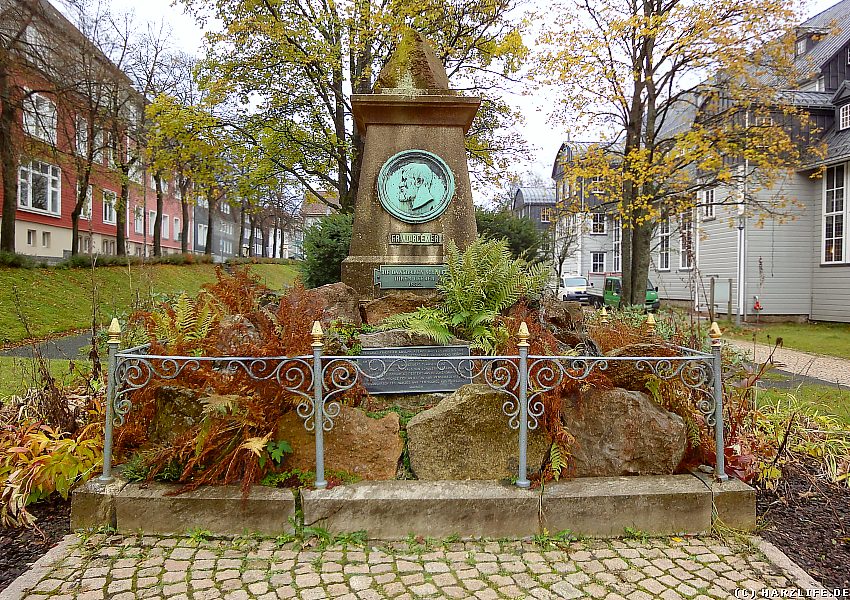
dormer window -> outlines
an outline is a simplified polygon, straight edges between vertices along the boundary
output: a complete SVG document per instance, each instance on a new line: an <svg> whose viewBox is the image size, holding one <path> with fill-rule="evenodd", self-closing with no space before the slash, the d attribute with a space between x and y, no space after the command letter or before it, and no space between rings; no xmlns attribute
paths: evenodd
<svg viewBox="0 0 850 600"><path fill-rule="evenodd" d="M839 110L839 130L844 130L850 128L850 104L846 104L841 106Z"/></svg>
<svg viewBox="0 0 850 600"><path fill-rule="evenodd" d="M803 37L796 41L796 49L795 53L797 57L806 53L807 45L807 38Z"/></svg>

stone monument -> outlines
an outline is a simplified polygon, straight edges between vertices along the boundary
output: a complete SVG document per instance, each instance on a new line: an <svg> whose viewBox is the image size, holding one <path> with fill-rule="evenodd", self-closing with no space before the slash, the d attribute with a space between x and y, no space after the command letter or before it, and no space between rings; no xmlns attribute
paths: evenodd
<svg viewBox="0 0 850 600"><path fill-rule="evenodd" d="M358 129L365 138L361 175L356 200L352 240L349 255L342 264L342 280L357 291L361 300L382 296L390 290L422 290L433 288L444 267L444 251L449 240L464 249L476 236L475 216L465 149L465 136L480 105L480 98L461 96L450 88L445 70L429 45L419 34L411 31L403 39L376 82L374 94L353 95L352 110Z"/></svg>

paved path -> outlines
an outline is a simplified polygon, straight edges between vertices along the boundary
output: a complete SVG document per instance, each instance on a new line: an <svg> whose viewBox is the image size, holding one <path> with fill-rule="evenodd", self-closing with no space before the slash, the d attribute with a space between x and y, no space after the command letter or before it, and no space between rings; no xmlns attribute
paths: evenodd
<svg viewBox="0 0 850 600"><path fill-rule="evenodd" d="M369 547L339 545L309 549L293 548L293 542L249 539L197 541L184 537L125 536L96 534L84 541L71 536L0 595L5 600L132 599L137 598L257 600L337 598L347 600L434 598L463 598L486 600L505 598L602 598L610 600L694 599L751 597L765 589L786 590L817 585L803 574L785 572L754 548L722 542L712 537L576 541L566 544L560 549L527 541L455 542L426 547L402 542Z"/></svg>
<svg viewBox="0 0 850 600"><path fill-rule="evenodd" d="M46 359L60 359L64 360L79 359L81 349L85 348L89 352L91 348L91 333L84 334L74 334L55 338L45 342L41 342L36 344ZM27 344L0 351L0 356L31 358L33 355L31 345Z"/></svg>
<svg viewBox="0 0 850 600"><path fill-rule="evenodd" d="M785 371L818 379L830 383L850 387L850 360L834 357L809 353L785 348L778 348L774 353L773 360L777 367ZM758 363L766 362L773 348L772 346L737 340L733 340L726 338L726 343L749 353Z"/></svg>

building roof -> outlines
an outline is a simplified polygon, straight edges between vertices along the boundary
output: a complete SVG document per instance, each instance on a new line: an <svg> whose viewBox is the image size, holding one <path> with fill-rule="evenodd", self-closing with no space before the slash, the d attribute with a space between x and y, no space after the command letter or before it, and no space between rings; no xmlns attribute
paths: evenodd
<svg viewBox="0 0 850 600"><path fill-rule="evenodd" d="M796 66L802 72L813 71L819 71L822 65L835 55L850 39L850 28L845 25L850 19L850 0L842 0L836 4L817 14L801 24L798 29L804 31L829 32L808 51L796 59ZM843 28L836 31L833 26L837 23L842 24Z"/></svg>
<svg viewBox="0 0 850 600"><path fill-rule="evenodd" d="M524 187L520 186L514 192L512 205L515 209L520 206L529 205L554 205L556 201L555 187Z"/></svg>
<svg viewBox="0 0 850 600"><path fill-rule="evenodd" d="M779 94L779 98L785 102L794 106L813 108L829 109L833 108L832 102L833 92L817 91L787 90L782 90Z"/></svg>

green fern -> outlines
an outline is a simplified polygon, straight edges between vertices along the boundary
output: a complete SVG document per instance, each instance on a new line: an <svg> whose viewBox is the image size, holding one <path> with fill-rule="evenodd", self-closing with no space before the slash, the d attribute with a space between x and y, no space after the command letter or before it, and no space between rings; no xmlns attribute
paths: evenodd
<svg viewBox="0 0 850 600"><path fill-rule="evenodd" d="M178 346L206 339L220 318L221 312L214 298L210 294L202 293L193 301L187 294L183 293L169 306L170 310L155 311L151 315L153 326L153 333L156 339L172 345Z"/></svg>
<svg viewBox="0 0 850 600"><path fill-rule="evenodd" d="M448 343L453 336L468 340L473 347L491 355L508 336L507 329L496 324L498 315L524 297L536 298L541 292L549 275L544 264L530 265L521 260L512 258L507 242L479 238L462 252L450 240L446 249L447 269L437 286L442 295L440 306L424 307L415 312L398 315L384 322L381 329L402 328L426 335L440 344Z"/></svg>
<svg viewBox="0 0 850 600"><path fill-rule="evenodd" d="M550 449L550 464L554 479L558 482L562 470L568 465L564 453L558 443L553 443Z"/></svg>

